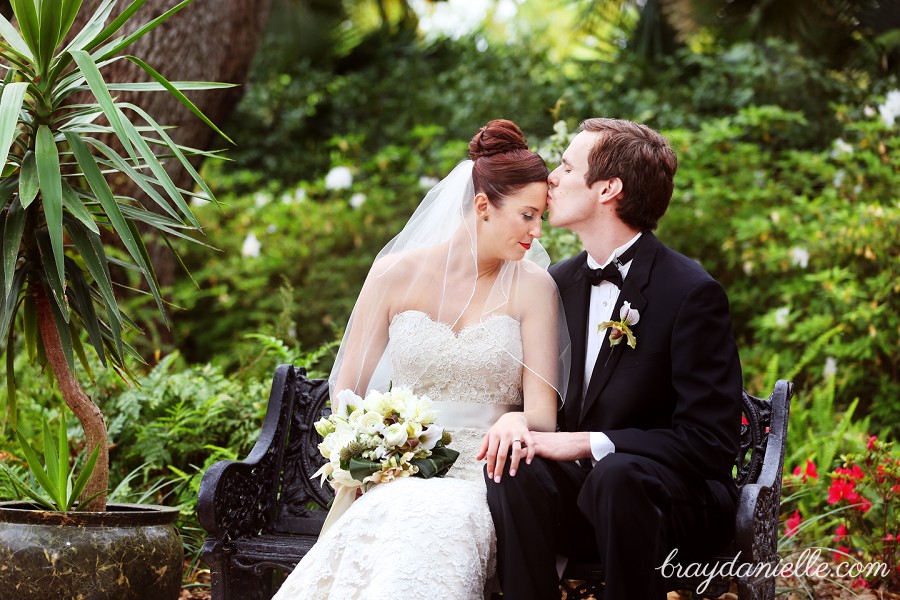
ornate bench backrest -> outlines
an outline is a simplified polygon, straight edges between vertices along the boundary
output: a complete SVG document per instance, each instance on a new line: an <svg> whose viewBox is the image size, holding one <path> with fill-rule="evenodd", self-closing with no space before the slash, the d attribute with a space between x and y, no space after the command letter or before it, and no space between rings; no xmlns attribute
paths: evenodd
<svg viewBox="0 0 900 600"><path fill-rule="evenodd" d="M327 379L308 380L303 367L290 367L295 371L287 379L286 385L290 387L279 397L282 423L286 420L285 410L290 411L289 430L280 434L286 438L283 449L282 470L274 527L277 531L297 533L312 533L320 528L325 514L325 509L334 497L329 485L320 485L319 479L310 479L325 461L318 452L319 436L312 425L322 416L330 414ZM734 478L739 487L758 481L766 454L773 412L773 398L778 400L779 390L778 385L771 397L764 399L742 392L742 419L739 451L735 461ZM782 448L772 448L778 453Z"/></svg>
<svg viewBox="0 0 900 600"><path fill-rule="evenodd" d="M324 379L307 380L305 370L301 367L294 367L297 375L293 382L293 405L290 417L290 427L283 450L283 470L277 505L276 531L296 533L316 533L324 520L325 509L334 497L333 489L326 484L321 486L318 478L310 479L325 461L317 449L321 440L313 425L319 418L330 414L328 403L328 382Z"/></svg>

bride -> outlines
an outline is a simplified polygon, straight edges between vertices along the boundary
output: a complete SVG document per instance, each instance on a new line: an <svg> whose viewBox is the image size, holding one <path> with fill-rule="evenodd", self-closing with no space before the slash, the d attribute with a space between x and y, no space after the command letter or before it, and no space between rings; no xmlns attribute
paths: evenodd
<svg viewBox="0 0 900 600"><path fill-rule="evenodd" d="M554 431L559 398L567 377L568 341L557 289L546 269L550 259L536 241L541 235L542 215L547 207L547 167L537 154L530 152L519 128L510 121L494 120L478 131L469 144L470 160L461 163L427 195L405 227L376 258L354 308L330 381L332 402L344 388L363 396L368 390L402 386L432 399L439 423L453 435L450 446L461 454L445 478L406 478L373 487L350 506L319 539L278 591L274 600L421 598L476 600L493 590L495 534L487 502L482 458L496 457L486 471L499 479L508 455L511 459L511 476L519 459L529 460L529 430Z"/></svg>

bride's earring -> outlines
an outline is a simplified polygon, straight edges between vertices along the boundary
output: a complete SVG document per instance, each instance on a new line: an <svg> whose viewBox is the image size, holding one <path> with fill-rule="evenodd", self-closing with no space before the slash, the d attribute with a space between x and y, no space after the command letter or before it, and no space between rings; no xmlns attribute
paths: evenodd
<svg viewBox="0 0 900 600"><path fill-rule="evenodd" d="M486 214L483 218L483 221L487 222L488 221L488 217Z"/></svg>

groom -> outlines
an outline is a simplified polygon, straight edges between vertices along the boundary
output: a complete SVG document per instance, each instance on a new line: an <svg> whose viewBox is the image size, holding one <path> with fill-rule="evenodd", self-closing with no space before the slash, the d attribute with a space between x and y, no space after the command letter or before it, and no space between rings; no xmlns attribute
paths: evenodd
<svg viewBox="0 0 900 600"><path fill-rule="evenodd" d="M678 160L665 139L653 130L630 121L596 118L586 120L549 178L550 223L578 234L586 251L550 268L563 300L572 346L571 374L557 433L531 432L536 458L499 482L488 479L488 500L496 527L500 583L506 600L559 598L557 557L599 559L605 571L607 599L663 600L667 587L659 569L671 549L678 548L677 562L710 557L732 538L737 491L730 474L739 443L741 372L724 290L696 262L667 248L652 233L669 205ZM630 306L630 329L637 341L634 349L625 340L610 346L611 328L598 332L599 323L623 319L625 302ZM513 442L513 454L525 455L518 441Z"/></svg>

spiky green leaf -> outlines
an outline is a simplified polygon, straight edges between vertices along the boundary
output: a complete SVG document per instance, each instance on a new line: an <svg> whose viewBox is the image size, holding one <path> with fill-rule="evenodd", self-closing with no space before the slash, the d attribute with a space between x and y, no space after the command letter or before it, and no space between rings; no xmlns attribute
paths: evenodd
<svg viewBox="0 0 900 600"><path fill-rule="evenodd" d="M5 16L0 15L0 36L2 36L13 50L24 57L33 62L34 59L31 51L25 41L14 26L7 20Z"/></svg>
<svg viewBox="0 0 900 600"><path fill-rule="evenodd" d="M62 186L63 196L63 204L70 214L81 222L93 232L99 234L99 229L93 217L84 205L76 192L67 182L63 182Z"/></svg>
<svg viewBox="0 0 900 600"><path fill-rule="evenodd" d="M30 52L29 53L33 60L39 56L39 34L38 17L35 4L33 0L10 0L10 4L18 21L21 32L21 38L27 46Z"/></svg>
<svg viewBox="0 0 900 600"><path fill-rule="evenodd" d="M25 212L17 198L14 198L7 211L2 214L2 240L3 246L1 267L3 274L2 298L8 297L11 289L25 224Z"/></svg>
<svg viewBox="0 0 900 600"><path fill-rule="evenodd" d="M131 34L123 39L117 39L99 49L95 53L97 56L97 62L101 62L114 56L160 25L170 17L190 4L194 0L184 0L158 17L138 28Z"/></svg>
<svg viewBox="0 0 900 600"><path fill-rule="evenodd" d="M29 205L33 202L37 195L39 188L37 167L34 152L29 151L24 155L19 182L19 196L22 207L27 209Z"/></svg>
<svg viewBox="0 0 900 600"><path fill-rule="evenodd" d="M0 170L6 165L10 149L17 135L17 126L20 112L28 86L27 82L19 82L4 85L0 99Z"/></svg>
<svg viewBox="0 0 900 600"><path fill-rule="evenodd" d="M215 131L233 145L235 143L214 124L188 98L165 78L143 60L133 56L125 56L126 59L139 66L161 85L164 87L186 107Z"/></svg>
<svg viewBox="0 0 900 600"><path fill-rule="evenodd" d="M96 63L88 53L82 50L72 50L70 52L84 76L87 83L114 130L120 142L128 155L134 157L134 150L123 126L124 116L116 106L108 90Z"/></svg>
<svg viewBox="0 0 900 600"><path fill-rule="evenodd" d="M52 246L54 261L57 271L57 277L62 281L64 276L63 261L64 257L62 215L63 200L62 195L62 183L58 149L51 131L46 125L41 125L38 129L36 144L36 157L38 177L42 198L42 203Z"/></svg>

